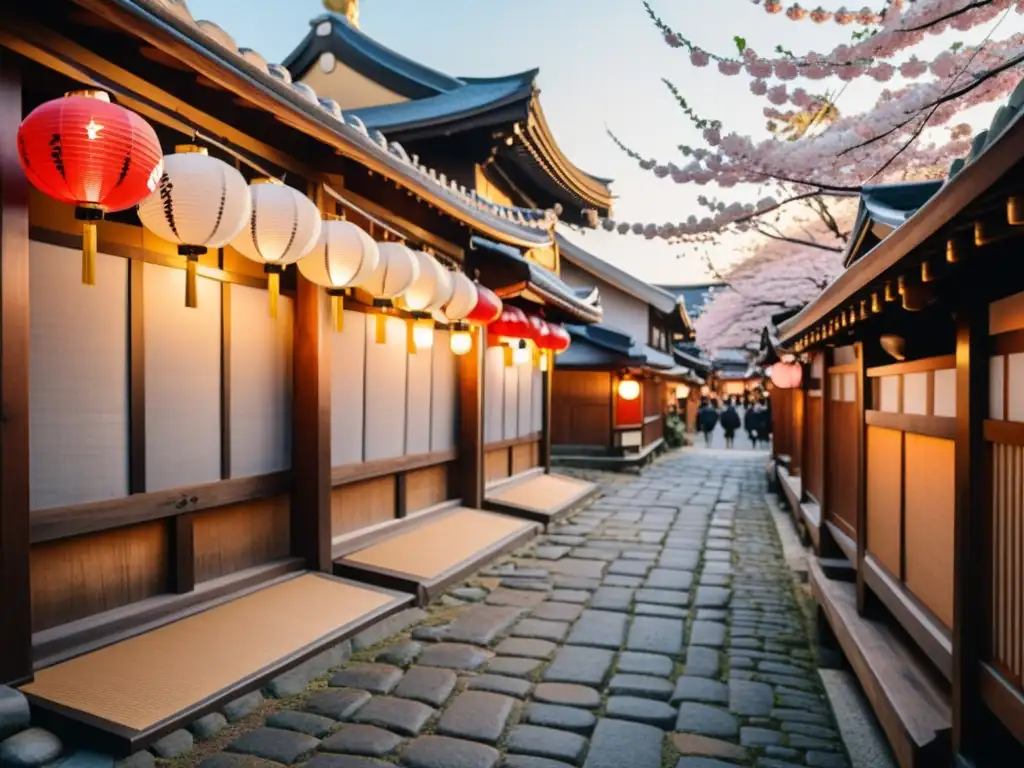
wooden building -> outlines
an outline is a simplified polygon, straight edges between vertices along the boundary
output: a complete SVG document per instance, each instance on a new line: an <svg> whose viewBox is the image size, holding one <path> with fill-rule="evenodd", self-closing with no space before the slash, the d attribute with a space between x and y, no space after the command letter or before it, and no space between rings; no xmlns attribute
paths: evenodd
<svg viewBox="0 0 1024 768"><path fill-rule="evenodd" d="M603 311L603 322L586 326L568 326L575 343L567 352L557 357L553 383L552 453L557 462L566 465L621 468L643 463L664 445L664 421L670 405L679 406L676 396L679 386L685 391L683 409L690 396L698 397L702 380L693 369L678 362L673 340L691 340L693 329L682 300L615 267L564 238L558 238L562 280L585 291L595 284L600 292Z"/></svg>
<svg viewBox="0 0 1024 768"><path fill-rule="evenodd" d="M276 317L267 312L269 279L263 268L226 245L198 257L195 308L183 305L187 258L142 225L133 208L98 222L95 286L79 283L83 230L72 209L29 186L19 161L18 125L35 107L76 89L100 89L153 126L165 154L190 141L240 171L246 181L275 177L314 202L324 221L349 220L379 241L402 242L549 322L585 325L602 319L597 293L574 290L559 279L552 199L537 193L537 205L503 203L481 175L458 185L346 110L360 105L330 99L383 89L338 62L342 82L294 83L288 69L236 44L218 25L192 19L183 0L41 0L5 9L0 34L0 392L4 405L0 447L0 683L23 685L37 721L80 731L89 745L133 752L389 614L432 598L442 587L534 535L542 523L594 494L595 486L548 474L550 463L550 353L540 352L523 366L502 365L484 327L450 327L439 314L428 343L415 342L414 315L355 288L336 319L326 292L288 267ZM572 176L532 101L521 139L502 143L500 166L545 190L550 184L527 159L535 141ZM605 183L582 175L571 217L608 196ZM330 14L315 21L312 39L335 38L333 30L357 31L345 17ZM415 77L445 78L397 56ZM449 342L456 330L470 339L463 349ZM511 474L520 482L488 487ZM480 511L491 502L505 514Z"/></svg>
<svg viewBox="0 0 1024 768"><path fill-rule="evenodd" d="M947 180L866 189L843 273L810 304L768 333L768 360L795 354L803 368L802 385L772 399L778 483L815 549L810 575L822 636L837 643L858 676L902 766L1006 766L1024 764L1024 414L1024 276L1019 257L1022 212L1019 181L1024 170L1024 88L1019 86L988 128L976 136L970 155L953 163Z"/></svg>

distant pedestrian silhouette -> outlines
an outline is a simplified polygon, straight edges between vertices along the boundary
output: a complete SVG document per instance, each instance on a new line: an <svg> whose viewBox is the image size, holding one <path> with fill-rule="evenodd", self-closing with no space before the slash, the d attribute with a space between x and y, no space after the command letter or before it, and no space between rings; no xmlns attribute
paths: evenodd
<svg viewBox="0 0 1024 768"><path fill-rule="evenodd" d="M725 437L726 447L728 449L733 448L735 433L742 425L740 417L736 409L731 400L720 416Z"/></svg>
<svg viewBox="0 0 1024 768"><path fill-rule="evenodd" d="M714 430L718 422L718 412L710 403L707 398L703 398L697 416L697 422L698 430L704 434L706 447L711 447L712 435Z"/></svg>

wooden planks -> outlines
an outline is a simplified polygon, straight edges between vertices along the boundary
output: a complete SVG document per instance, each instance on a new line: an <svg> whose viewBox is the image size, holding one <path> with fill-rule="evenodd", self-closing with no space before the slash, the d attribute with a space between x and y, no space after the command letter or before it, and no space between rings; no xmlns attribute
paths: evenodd
<svg viewBox="0 0 1024 768"><path fill-rule="evenodd" d="M587 502L599 493L599 488L595 484L560 475L529 472L525 476L514 478L489 490L485 500L485 508L547 524L567 515Z"/></svg>
<svg viewBox="0 0 1024 768"><path fill-rule="evenodd" d="M860 617L857 612L855 585L827 579L815 558L810 563L810 582L816 599L873 708L902 768L928 768L950 764L951 709L948 697L930 670L885 625Z"/></svg>

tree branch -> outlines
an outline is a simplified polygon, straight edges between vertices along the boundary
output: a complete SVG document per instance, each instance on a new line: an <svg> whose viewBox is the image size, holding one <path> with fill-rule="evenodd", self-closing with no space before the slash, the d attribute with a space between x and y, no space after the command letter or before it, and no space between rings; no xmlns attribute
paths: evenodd
<svg viewBox="0 0 1024 768"><path fill-rule="evenodd" d="M771 233L761 227L755 227L755 231L771 239L819 249L838 253L842 253L843 249L837 247L820 244L812 241L787 236L777 235Z"/></svg>
<svg viewBox="0 0 1024 768"><path fill-rule="evenodd" d="M969 11L992 4L993 0L977 0L957 10L953 11L924 24L913 27L905 28L900 28L896 30L904 33L924 30Z"/></svg>

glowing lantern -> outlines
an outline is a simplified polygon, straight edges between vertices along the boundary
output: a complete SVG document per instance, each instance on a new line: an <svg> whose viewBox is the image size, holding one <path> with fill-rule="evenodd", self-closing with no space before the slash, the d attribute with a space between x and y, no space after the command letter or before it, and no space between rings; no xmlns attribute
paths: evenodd
<svg viewBox="0 0 1024 768"><path fill-rule="evenodd" d="M376 268L380 259L377 243L363 230L350 222L341 220L329 220L323 222L319 236L313 250L298 262L299 272L308 280L327 289L332 301L332 311L336 331L342 331L344 319L343 309L344 293L348 287L357 284L370 275Z"/></svg>
<svg viewBox="0 0 1024 768"><path fill-rule="evenodd" d="M477 301L473 308L468 314L465 319L470 322L479 325L489 325L499 318L503 309L503 304L500 298L490 289L476 282Z"/></svg>
<svg viewBox="0 0 1024 768"><path fill-rule="evenodd" d="M165 157L157 191L150 195L139 205L138 214L143 226L165 241L176 244L179 255L186 256L186 306L194 308L197 304L196 269L199 257L210 248L221 248L235 238L248 223L251 207L249 188L241 174L234 168L221 160L208 156L206 149L193 145L177 146L174 154Z"/></svg>
<svg viewBox="0 0 1024 768"><path fill-rule="evenodd" d="M417 350L428 349L433 346L434 322L430 314L439 309L450 299L454 290L450 272L432 256L420 251L412 252L419 264L419 274L403 294L402 301L405 307L413 312L415 319L409 322L409 354L415 354Z"/></svg>
<svg viewBox="0 0 1024 768"><path fill-rule="evenodd" d="M779 362L771 367L770 375L773 385L780 389L793 389L799 387L802 382L802 367L798 362L788 363Z"/></svg>
<svg viewBox="0 0 1024 768"><path fill-rule="evenodd" d="M548 323L549 334L546 341L547 348L553 351L556 355L565 352L569 347L571 343L571 338L568 332L560 325Z"/></svg>
<svg viewBox="0 0 1024 768"><path fill-rule="evenodd" d="M676 398L680 400L685 400L689 397L690 391L689 387L684 384L679 384L676 388Z"/></svg>
<svg viewBox="0 0 1024 768"><path fill-rule="evenodd" d="M107 93L96 91L81 91L44 103L32 111L19 126L17 137L18 156L27 178L41 192L61 202L76 205L75 217L84 222L83 239L82 283L95 284L96 224L107 212L131 208L153 192L162 173L162 150L153 128L137 114L110 102Z"/></svg>
<svg viewBox="0 0 1024 768"><path fill-rule="evenodd" d="M471 332L464 328L455 328L450 335L450 350L457 356L462 356L469 353L472 349L473 340Z"/></svg>
<svg viewBox="0 0 1024 768"><path fill-rule="evenodd" d="M629 401L634 401L639 397L641 389L639 382L632 378L627 376L619 381L617 388L618 395L622 400Z"/></svg>
<svg viewBox="0 0 1024 768"><path fill-rule="evenodd" d="M444 316L449 322L464 321L478 303L478 286L463 273L452 273L453 292L444 309Z"/></svg>
<svg viewBox="0 0 1024 768"><path fill-rule="evenodd" d="M411 286L419 276L419 263L413 252L403 244L395 242L379 242L378 249L380 257L377 267L359 285L374 297L374 305L385 310L393 306L393 300L397 298ZM386 343L386 313L377 314L376 325L376 343L381 344Z"/></svg>

